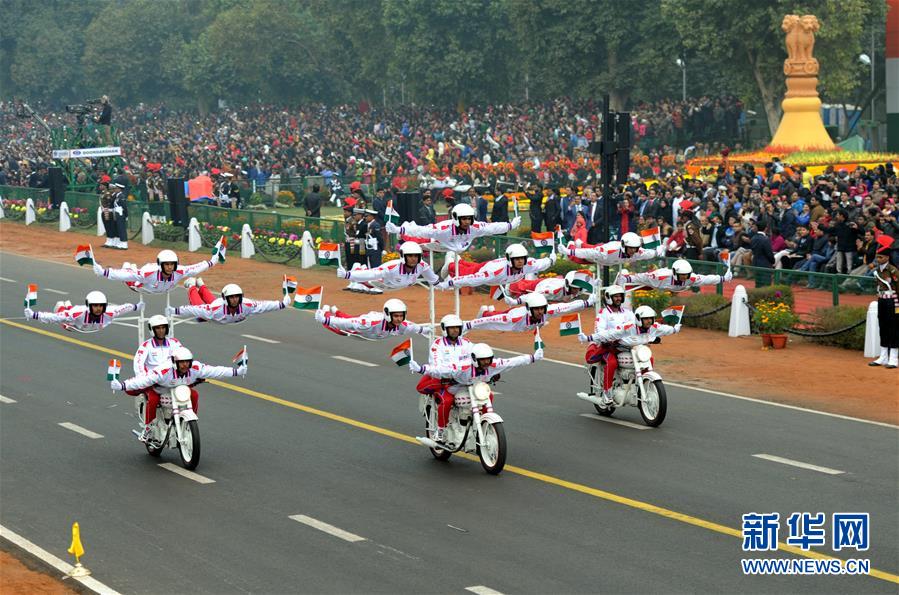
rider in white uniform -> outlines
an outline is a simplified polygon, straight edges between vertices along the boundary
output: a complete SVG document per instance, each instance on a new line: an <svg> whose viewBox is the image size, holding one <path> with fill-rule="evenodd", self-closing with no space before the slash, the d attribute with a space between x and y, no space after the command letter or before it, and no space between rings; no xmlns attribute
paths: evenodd
<svg viewBox="0 0 899 595"><path fill-rule="evenodd" d="M183 315L224 324L242 322L251 316L272 311L283 310L290 302L291 296L286 294L282 300L253 300L244 298L242 289L237 284L228 284L222 289L221 297L207 304L199 305L186 305L167 309L166 314L171 315Z"/></svg>
<svg viewBox="0 0 899 595"><path fill-rule="evenodd" d="M342 267L337 268L337 277L355 282L377 285L381 288L391 290L399 289L410 286L417 282L420 277L425 279L429 284L434 285L440 282L439 277L429 265L422 260L422 248L417 242L406 241L399 247L400 259L389 261L375 268L358 268L348 271Z"/></svg>
<svg viewBox="0 0 899 595"><path fill-rule="evenodd" d="M135 375L144 374L162 364L170 361L172 351L183 346L177 338L167 336L169 331L169 320L163 315L154 315L148 319L148 326L152 336L142 343L134 355L133 366Z"/></svg>
<svg viewBox="0 0 899 595"><path fill-rule="evenodd" d="M355 335L369 339L378 340L399 336L420 334L426 336L429 332L428 326L406 321L407 307L400 299L389 299L384 303L383 312L371 312L359 316L351 317L331 309L326 306L316 311L315 319L329 329L335 330L342 334Z"/></svg>
<svg viewBox="0 0 899 595"><path fill-rule="evenodd" d="M619 274L616 283L636 283L659 289L675 292L680 292L695 287L713 285L732 280L733 276L729 267L724 275L702 275L693 273L692 267L688 261L680 259L675 261L670 269L662 268L647 273Z"/></svg>
<svg viewBox="0 0 899 595"><path fill-rule="evenodd" d="M394 233L433 240L449 251L460 253L468 249L473 241L480 237L494 235L505 234L519 226L521 222L520 217L514 217L510 223L503 222L491 223L474 221L475 211L470 205L462 203L454 206L451 212L451 220L420 226L412 222L405 222L399 227L388 221L385 227L388 233Z"/></svg>
<svg viewBox="0 0 899 595"><path fill-rule="evenodd" d="M133 289L152 294L166 293L175 288L180 281L186 277L195 276L216 265L219 260L218 252L209 259L192 265L179 266L177 254L171 250L163 250L158 253L156 264L148 263L139 269L134 266L120 269L110 268L104 268L95 261L93 267L94 271L97 276L125 282Z"/></svg>
<svg viewBox="0 0 899 595"><path fill-rule="evenodd" d="M81 331L96 331L107 327L118 317L126 313L139 311L143 309L143 303L114 305L110 306L105 295L99 291L92 291L87 294L84 306L73 306L63 303L57 304L57 312L49 312L35 311L26 305L24 312L26 320L38 320L44 323L60 323L65 330L75 329Z"/></svg>
<svg viewBox="0 0 899 595"><path fill-rule="evenodd" d="M537 259L529 258L526 248L522 245L516 243L508 246L505 251L505 258L496 259L485 262L478 271L472 274L456 277L449 277L435 287L444 290L456 287L492 286L509 284L524 279L526 275L533 275L549 269L556 262L556 255L554 251L547 257Z"/></svg>
<svg viewBox="0 0 899 595"><path fill-rule="evenodd" d="M560 244L559 251L569 257L574 257L607 266L616 264L629 263L642 260L649 260L663 257L665 253L664 242L656 250L649 250L642 248L642 240L636 233L628 232L623 234L621 240L609 242L590 248L577 248Z"/></svg>

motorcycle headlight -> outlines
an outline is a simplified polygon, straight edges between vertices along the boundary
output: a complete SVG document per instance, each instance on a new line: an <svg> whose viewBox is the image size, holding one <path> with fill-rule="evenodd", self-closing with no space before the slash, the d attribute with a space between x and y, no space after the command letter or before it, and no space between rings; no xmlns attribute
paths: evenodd
<svg viewBox="0 0 899 595"><path fill-rule="evenodd" d="M186 386L183 385L175 387L172 391L172 395L173 399L177 405L182 406L189 406L190 404L191 389Z"/></svg>
<svg viewBox="0 0 899 595"><path fill-rule="evenodd" d="M652 353L650 348L645 345L638 345L634 350L635 356L638 362L643 363L647 363L651 361Z"/></svg>
<svg viewBox="0 0 899 595"><path fill-rule="evenodd" d="M471 392L476 402L482 405L489 402L491 391L490 387L486 383L480 382L473 385Z"/></svg>

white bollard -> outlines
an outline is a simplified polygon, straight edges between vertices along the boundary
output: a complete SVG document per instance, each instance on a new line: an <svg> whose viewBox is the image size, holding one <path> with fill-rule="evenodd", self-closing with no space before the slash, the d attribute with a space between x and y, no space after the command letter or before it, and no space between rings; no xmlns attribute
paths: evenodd
<svg viewBox="0 0 899 595"><path fill-rule="evenodd" d="M145 211L142 216L141 235L141 241L143 245L147 245L153 242L155 238L155 236L149 212Z"/></svg>
<svg viewBox="0 0 899 595"><path fill-rule="evenodd" d="M26 201L26 212L25 221L26 225L30 225L35 222L36 218L34 203L32 199L28 198Z"/></svg>
<svg viewBox="0 0 899 595"><path fill-rule="evenodd" d="M2 197L0 197L0 219L6 218L5 217L4 206L4 202Z"/></svg>
<svg viewBox="0 0 899 595"><path fill-rule="evenodd" d="M302 244L301 255L301 269L307 269L317 265L317 258L314 240L310 232L305 230L301 239Z"/></svg>
<svg viewBox="0 0 899 595"><path fill-rule="evenodd" d="M199 224L197 218L191 218L188 228L189 233L188 240L188 250L191 252L197 252L202 246L202 241L199 230Z"/></svg>
<svg viewBox="0 0 899 595"><path fill-rule="evenodd" d="M871 301L867 311L864 347L864 356L867 358L880 357L880 339L877 301Z"/></svg>
<svg viewBox="0 0 899 595"><path fill-rule="evenodd" d="M69 207L65 201L62 201L59 207L59 231L64 232L68 231L71 227Z"/></svg>
<svg viewBox="0 0 899 595"><path fill-rule="evenodd" d="M241 231L241 258L248 259L253 257L256 253L252 238L253 238L251 229L248 224L244 224Z"/></svg>
<svg viewBox="0 0 899 595"><path fill-rule="evenodd" d="M105 226L103 222L103 211L102 207L98 207L97 212L97 236L102 237L106 235Z"/></svg>
<svg viewBox="0 0 899 595"><path fill-rule="evenodd" d="M732 302L730 314L729 329L728 333L729 337L747 336L751 334L749 310L747 305L748 303L748 295L743 285L737 285L732 296Z"/></svg>

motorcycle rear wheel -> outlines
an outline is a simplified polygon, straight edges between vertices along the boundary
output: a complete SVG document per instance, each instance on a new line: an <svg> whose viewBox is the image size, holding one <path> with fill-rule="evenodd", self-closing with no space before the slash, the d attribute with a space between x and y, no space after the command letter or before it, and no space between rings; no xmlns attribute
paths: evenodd
<svg viewBox="0 0 899 595"><path fill-rule="evenodd" d="M199 463L201 450L199 429L197 420L185 421L181 420L182 439L179 443L179 451L182 463L185 468L189 470L195 469Z"/></svg>
<svg viewBox="0 0 899 595"><path fill-rule="evenodd" d="M665 388L662 380L656 380L645 384L647 399L645 400L641 398L638 407L645 424L651 427L657 427L661 425L665 419L667 411L667 397Z"/></svg>
<svg viewBox="0 0 899 595"><path fill-rule="evenodd" d="M593 405L597 413L601 416L612 416L616 409L616 407L611 405L605 408L595 403Z"/></svg>
<svg viewBox="0 0 899 595"><path fill-rule="evenodd" d="M483 447L479 444L477 448L477 452L483 468L488 474L497 475L502 471L505 465L507 450L507 443L503 425L503 422L489 423L483 421L482 426L486 444Z"/></svg>

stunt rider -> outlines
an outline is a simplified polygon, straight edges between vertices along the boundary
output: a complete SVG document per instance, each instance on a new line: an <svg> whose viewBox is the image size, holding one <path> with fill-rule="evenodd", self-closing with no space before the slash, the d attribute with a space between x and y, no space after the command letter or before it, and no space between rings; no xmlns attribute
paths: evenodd
<svg viewBox="0 0 899 595"><path fill-rule="evenodd" d="M123 304L116 306L110 306L105 295L99 291L90 291L86 297L84 306L73 306L67 303L57 303L56 313L50 312L35 311L26 305L24 312L26 320L38 320L44 323L60 323L65 330L96 331L107 327L118 317L126 313L142 310L145 305L141 302L134 304Z"/></svg>
<svg viewBox="0 0 899 595"><path fill-rule="evenodd" d="M620 285L611 285L604 289L605 305L598 313L595 324L594 336L622 328L629 324L636 324L637 320L632 310L624 305L625 291ZM616 342L600 343L591 342L586 350L585 359L588 364L595 364L602 362L603 368L602 393L601 399L605 403L611 403L611 390L618 364L617 359L618 344ZM591 388L596 384L596 377L597 365L592 365L589 370L592 379ZM590 396L595 396L591 391Z"/></svg>
<svg viewBox="0 0 899 595"><path fill-rule="evenodd" d="M360 283L377 283L387 289L399 289L413 285L422 276L430 285L436 285L441 280L430 266L422 260L422 249L419 243L408 241L401 244L399 249L400 259L389 261L375 268L357 268L348 271L342 267L337 268L337 277Z"/></svg>
<svg viewBox="0 0 899 595"><path fill-rule="evenodd" d="M379 340L397 336L412 335L428 335L431 329L426 325L421 325L406 320L407 308L406 304L400 300L394 298L387 300L384 304L382 312L371 312L358 316L352 317L336 309L325 306L315 312L315 319L329 330L341 335L352 335L374 340Z"/></svg>
<svg viewBox="0 0 899 595"><path fill-rule="evenodd" d="M167 308L166 315L185 315L198 318L202 321L211 321L225 324L242 322L251 316L267 312L285 309L291 299L290 294L286 294L281 301L245 299L242 288L236 284L226 284L222 290L220 298L215 298L205 285L197 287L203 280L190 278L185 280L185 286L189 288L189 298L191 305L181 306L174 308Z"/></svg>
<svg viewBox="0 0 899 595"><path fill-rule="evenodd" d="M114 280L126 282L130 288L153 294L166 293L172 290L183 278L196 276L219 263L219 253L217 252L208 260L191 265L179 266L179 260L177 255L174 251L166 249L159 252L155 264L149 263L138 269L132 265L119 269L102 267L94 260L93 269L96 275Z"/></svg>
<svg viewBox="0 0 899 595"><path fill-rule="evenodd" d="M433 368L460 367L468 363L473 345L472 342L462 336L463 322L459 317L453 314L448 314L442 318L440 324L443 336L434 340L430 347L428 365ZM419 393L426 394L438 393L446 383L441 378L424 373L416 388Z"/></svg>
<svg viewBox="0 0 899 595"><path fill-rule="evenodd" d="M695 287L714 285L732 280L733 274L729 267L724 275L705 275L695 274L690 263L682 258L673 262L671 268L661 268L651 272L630 274L619 274L616 283L636 283L659 289L675 292L680 292Z"/></svg>
<svg viewBox="0 0 899 595"><path fill-rule="evenodd" d="M527 250L522 244L516 243L508 246L505 251L505 257L488 261L480 265L469 274L457 277L449 277L435 287L438 289L445 290L456 287L492 286L508 284L523 280L526 275L539 273L550 268L556 262L556 253L552 252L548 257L536 259L529 258Z"/></svg>
<svg viewBox="0 0 899 595"><path fill-rule="evenodd" d="M475 221L475 212L470 204L456 204L451 211L451 220L420 226L413 222L405 222L399 227L390 222L385 225L388 233L396 233L413 237L430 239L440 244L447 250L460 253L468 249L473 241L478 238L491 235L505 234L520 226L521 218L517 216L510 222L503 222L489 223L481 221Z"/></svg>
<svg viewBox="0 0 899 595"><path fill-rule="evenodd" d="M523 300L525 305L511 309L507 312L473 319L464 324L464 331L477 330L524 331L534 330L546 324L549 319L563 314L576 312L594 306L595 298L592 294L586 299L580 299L565 303L554 303L550 305L542 294L531 293L524 296Z"/></svg>
<svg viewBox="0 0 899 595"><path fill-rule="evenodd" d="M620 241L614 241L587 248L577 248L570 244L566 246L560 243L559 250L564 255L607 266L617 264L630 263L634 261L647 260L664 257L665 253L665 246L664 241L656 250L642 249L643 242L638 234L631 232L623 233Z"/></svg>
<svg viewBox="0 0 899 595"><path fill-rule="evenodd" d="M169 329L169 320L163 315L154 315L149 318L148 327L151 332L151 337L142 343L138 348L133 359L133 366L135 375L144 374L162 364L170 361L173 350L183 347L182 343L176 337L168 337Z"/></svg>

